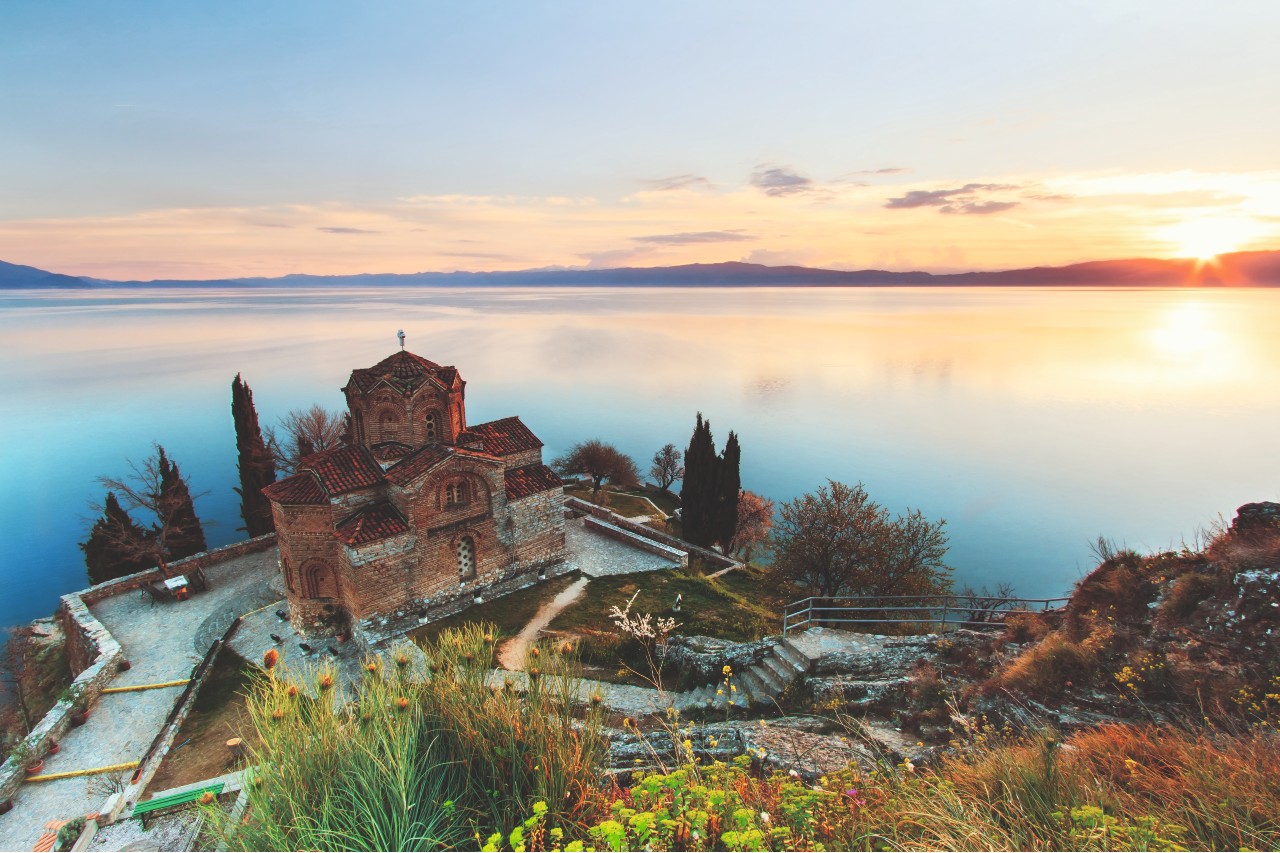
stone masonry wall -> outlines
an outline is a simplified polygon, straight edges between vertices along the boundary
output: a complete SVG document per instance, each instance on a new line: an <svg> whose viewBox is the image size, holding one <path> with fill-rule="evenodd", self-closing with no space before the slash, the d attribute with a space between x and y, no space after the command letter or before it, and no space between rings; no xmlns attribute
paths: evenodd
<svg viewBox="0 0 1280 853"><path fill-rule="evenodd" d="M276 533L271 533L204 552L167 564L171 576L196 567L203 568L248 554L268 550L276 545ZM87 606L125 592L141 588L144 584L161 580L163 576L158 566L140 572L90 587L77 594Z"/></svg>
<svg viewBox="0 0 1280 853"><path fill-rule="evenodd" d="M563 488L555 488L508 504L512 519L515 547L515 566L522 570L542 567L563 561L566 556L566 549L563 510Z"/></svg>

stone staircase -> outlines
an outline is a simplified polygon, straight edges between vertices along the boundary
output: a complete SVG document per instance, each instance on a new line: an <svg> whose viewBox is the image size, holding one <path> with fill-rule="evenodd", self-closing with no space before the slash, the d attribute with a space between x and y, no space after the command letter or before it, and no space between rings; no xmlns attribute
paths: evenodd
<svg viewBox="0 0 1280 853"><path fill-rule="evenodd" d="M813 660L787 639L779 637L772 643L764 656L743 670L733 672L727 685L722 681L709 684L681 694L675 705L682 714L722 712L733 710L745 711L757 706L763 709L776 707L778 697L793 680L808 671Z"/></svg>

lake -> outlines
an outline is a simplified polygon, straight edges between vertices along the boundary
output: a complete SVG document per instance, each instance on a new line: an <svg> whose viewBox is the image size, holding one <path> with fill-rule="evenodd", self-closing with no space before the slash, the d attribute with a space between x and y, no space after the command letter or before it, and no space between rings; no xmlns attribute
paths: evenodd
<svg viewBox="0 0 1280 853"><path fill-rule="evenodd" d="M741 436L743 486L780 502L815 489L829 479L864 483L871 496L895 512L913 508L947 521L957 581L978 586L1008 581L1024 596L1062 595L1093 563L1089 545L1101 534L1140 550L1176 547L1221 515L1229 521L1238 504L1280 496L1280 295L1271 290L1081 290L994 288L741 289L614 288L267 289L0 291L0 377L4 381L0 505L0 625L50 614L59 595L86 585L80 542L104 493L94 478L121 475L159 440L190 478L211 547L241 538L229 383L238 371L252 387L263 424L313 402L342 409L341 388L353 368L370 366L396 349L396 330L405 329L410 351L461 370L472 423L517 413L544 441L547 460L581 439L604 438L635 457L643 469L664 442L686 446L698 410L710 419L718 447L732 428Z"/></svg>

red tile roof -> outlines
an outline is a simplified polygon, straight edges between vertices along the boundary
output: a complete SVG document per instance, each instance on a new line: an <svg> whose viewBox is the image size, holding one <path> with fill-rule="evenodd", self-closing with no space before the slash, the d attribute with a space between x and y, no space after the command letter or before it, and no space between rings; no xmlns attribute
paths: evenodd
<svg viewBox="0 0 1280 853"><path fill-rule="evenodd" d="M429 360L406 351L399 351L370 368L352 370L349 383L362 392L367 392L380 382L385 380L402 391L411 392L433 378L446 388L450 388L459 375L455 367L443 367Z"/></svg>
<svg viewBox="0 0 1280 853"><path fill-rule="evenodd" d="M563 480L544 464L532 464L505 471L505 489L508 500L517 500L564 485Z"/></svg>
<svg viewBox="0 0 1280 853"><path fill-rule="evenodd" d="M328 503L328 498L316 477L309 470L284 479L262 489L262 493L274 502L284 505L319 505Z"/></svg>
<svg viewBox="0 0 1280 853"><path fill-rule="evenodd" d="M390 441L386 441L372 446L371 449L375 457L382 462L392 462L401 459L411 453L413 449L411 446L400 442Z"/></svg>
<svg viewBox="0 0 1280 853"><path fill-rule="evenodd" d="M483 442L483 452L497 456L506 456L540 448L544 445L516 415L482 424L469 426L468 432L478 434Z"/></svg>
<svg viewBox="0 0 1280 853"><path fill-rule="evenodd" d="M395 507L386 502L379 502L364 507L335 527L335 536L341 541L350 546L356 546L409 532L410 527Z"/></svg>
<svg viewBox="0 0 1280 853"><path fill-rule="evenodd" d="M306 460L305 467L314 473L330 496L337 495L373 486L383 481L383 471L365 447L357 445L343 447L320 453Z"/></svg>
<svg viewBox="0 0 1280 853"><path fill-rule="evenodd" d="M411 482L441 461L449 457L451 451L446 447L440 445L432 444L423 447L402 459L386 471L384 476L387 481L399 486L404 486Z"/></svg>

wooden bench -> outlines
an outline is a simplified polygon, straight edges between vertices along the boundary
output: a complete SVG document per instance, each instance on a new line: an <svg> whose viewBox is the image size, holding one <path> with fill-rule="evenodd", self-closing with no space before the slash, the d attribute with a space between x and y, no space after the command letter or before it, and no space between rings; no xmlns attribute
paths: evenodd
<svg viewBox="0 0 1280 853"><path fill-rule="evenodd" d="M187 805L198 800L206 793L212 793L215 797L220 794L225 786L224 781L215 784L172 795L153 798L135 805L130 817L139 817L145 828L147 816L155 817L157 812Z"/></svg>

